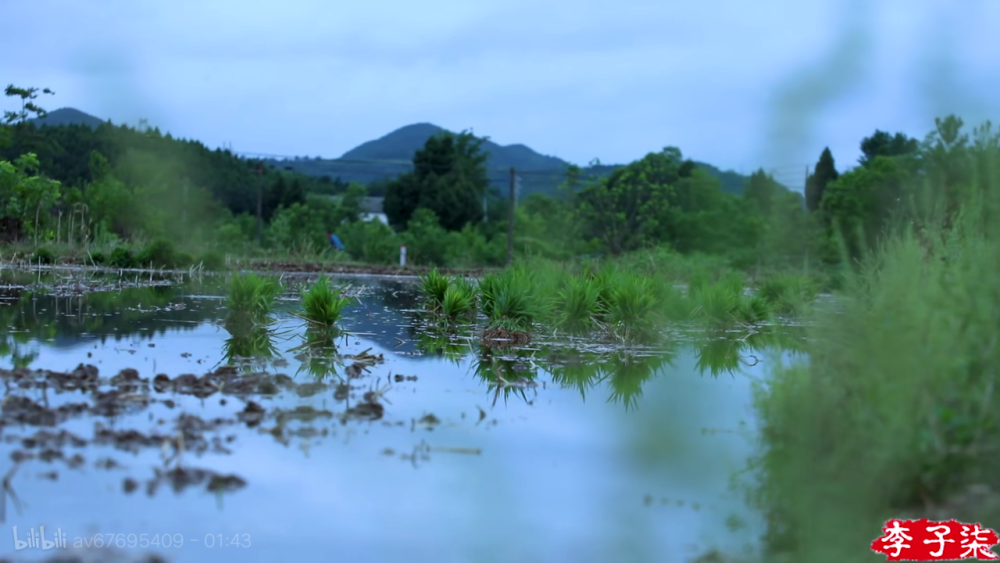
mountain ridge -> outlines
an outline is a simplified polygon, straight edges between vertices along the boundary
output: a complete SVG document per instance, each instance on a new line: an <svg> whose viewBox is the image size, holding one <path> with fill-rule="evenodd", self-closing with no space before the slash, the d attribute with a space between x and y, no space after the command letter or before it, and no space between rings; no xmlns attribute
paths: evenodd
<svg viewBox="0 0 1000 563"><path fill-rule="evenodd" d="M330 180L338 178L344 182L356 182L366 185L388 181L409 170L414 153L422 147L430 136L449 130L429 122L419 122L400 127L378 138L360 144L335 159L300 157L289 159L264 158L264 162L271 166ZM565 173L572 164L557 157L539 153L523 143L500 145L487 138L481 148L488 153L487 172L493 188L503 194L509 184L509 172L512 167L520 179L520 198L535 193L555 195L557 186L565 180ZM77 109L68 107L54 110L44 116L30 121L43 126L82 124L95 128L106 122ZM730 170L724 171L710 164L697 162L697 166L718 179L724 191L737 195L742 194L747 177ZM582 178L605 177L625 164L601 164L581 168Z"/></svg>

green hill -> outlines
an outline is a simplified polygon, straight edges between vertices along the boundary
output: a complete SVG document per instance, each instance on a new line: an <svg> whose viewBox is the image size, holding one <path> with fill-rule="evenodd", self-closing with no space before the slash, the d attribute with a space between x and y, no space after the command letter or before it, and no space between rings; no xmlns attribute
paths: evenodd
<svg viewBox="0 0 1000 563"><path fill-rule="evenodd" d="M317 177L339 178L345 182L357 182L366 185L391 179L409 170L413 154L424 145L428 138L445 129L429 123L419 123L402 127L378 139L366 142L348 151L338 159L301 158L290 160L271 160L268 164ZM509 168L514 167L521 180L522 197L535 193L554 194L556 186L564 180L569 163L556 157L540 154L523 144L501 145L486 140L483 144L483 150L489 153L487 164L488 173L494 187L499 190L509 189ZM723 190L735 194L742 194L747 177L731 171L722 171L708 163L696 164L720 180ZM605 177L623 165L599 165L582 169L583 177Z"/></svg>
<svg viewBox="0 0 1000 563"><path fill-rule="evenodd" d="M392 179L409 170L414 153L424 145L428 138L445 129L430 123L418 123L402 127L380 138L366 142L348 151L338 159L300 158L287 160L265 159L266 163L278 169L283 169L319 178L340 179L344 182L355 182L367 185ZM569 163L553 156L543 155L522 144L500 145L488 140L483 145L483 150L489 153L487 162L488 174L494 188L505 194L509 186L509 170L513 167L520 178L521 198L534 193L554 194L556 188L564 179ZM73 108L62 108L30 121L43 126L52 126L82 124L97 128L104 122L100 119ZM698 162L698 166L719 179L723 190L735 194L742 194L747 177L732 171L723 171L712 165ZM605 177L623 165L598 165L581 169L583 177Z"/></svg>
<svg viewBox="0 0 1000 563"><path fill-rule="evenodd" d="M98 118L76 109L72 108L62 108L47 113L45 116L28 120L39 126L52 126L75 125L80 124L89 126L95 129L104 123L103 121Z"/></svg>

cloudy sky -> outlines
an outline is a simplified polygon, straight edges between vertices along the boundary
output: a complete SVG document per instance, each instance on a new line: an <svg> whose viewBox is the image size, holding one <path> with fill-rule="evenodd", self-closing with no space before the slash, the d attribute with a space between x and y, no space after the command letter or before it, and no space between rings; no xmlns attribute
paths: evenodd
<svg viewBox="0 0 1000 563"><path fill-rule="evenodd" d="M502 144L519 143L582 165L597 157L604 163L625 163L668 145L679 146L687 156L741 172L764 166L789 184L797 184L824 146L830 146L841 168L857 161L859 140L877 128L924 136L938 114L957 113L973 124L1000 114L1000 1L850 0L691 0L620 0L613 2L546 0L369 0L351 3L332 0L237 1L233 0L101 0L0 0L6 22L0 38L0 82L51 88L58 94L42 107L75 107L102 118L134 124L141 118L176 135L244 152L332 157L411 122L430 122L454 130L469 128Z"/></svg>

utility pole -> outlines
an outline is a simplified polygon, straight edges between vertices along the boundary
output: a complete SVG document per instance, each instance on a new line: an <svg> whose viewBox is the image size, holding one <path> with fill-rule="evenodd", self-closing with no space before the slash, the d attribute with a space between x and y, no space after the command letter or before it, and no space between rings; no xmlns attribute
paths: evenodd
<svg viewBox="0 0 1000 563"><path fill-rule="evenodd" d="M263 175L264 167L263 162L259 162L257 170L258 179L257 202L257 239L258 245L262 244L262 207L263 185Z"/></svg>
<svg viewBox="0 0 1000 563"><path fill-rule="evenodd" d="M510 167L509 204L508 228L507 239L507 256L506 263L509 268L513 264L513 248L515 212L515 192L516 176L514 167Z"/></svg>

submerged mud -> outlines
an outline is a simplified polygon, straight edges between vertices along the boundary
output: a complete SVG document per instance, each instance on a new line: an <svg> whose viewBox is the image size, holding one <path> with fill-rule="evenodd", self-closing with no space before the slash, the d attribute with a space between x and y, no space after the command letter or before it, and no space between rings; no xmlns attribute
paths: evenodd
<svg viewBox="0 0 1000 563"><path fill-rule="evenodd" d="M164 487L177 494L192 488L218 494L236 492L248 484L237 474L222 473L189 465L206 454L229 455L237 436L235 428L257 429L269 421L274 425L260 431L285 444L290 436L322 436L329 430L295 426L291 423L307 424L332 419L344 424L354 421L373 421L383 418L385 388L378 390L342 383L332 384L320 381L297 383L288 375L263 372L241 372L236 366L226 365L202 375L182 374L172 378L162 373L150 379L141 377L136 369L124 369L110 377L103 376L95 365L82 364L68 372L28 368L0 369L0 379L6 391L0 410L0 428L5 443L15 447L9 456L13 464L2 484L5 490L15 496L12 480L20 468L35 460L50 468L45 478L56 481L63 470L80 470L89 466L105 470L124 470L129 464L103 452L90 459L85 454L89 447L135 455L145 450L161 453L163 467L153 468L152 475L130 474L122 478L122 491L128 495L140 490L151 497ZM338 413L305 406L288 409L262 407L258 397L289 393L304 397L332 390L337 402L351 403ZM232 400L243 407L229 416L206 418L184 411L169 417L185 397L204 400L218 396L220 406ZM156 428L149 431L122 427L123 420L139 421L146 412ZM383 361L382 357L363 353L350 357L356 365L372 366ZM74 432L62 427L70 421L93 420L91 432Z"/></svg>

